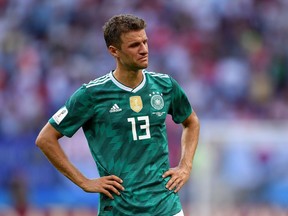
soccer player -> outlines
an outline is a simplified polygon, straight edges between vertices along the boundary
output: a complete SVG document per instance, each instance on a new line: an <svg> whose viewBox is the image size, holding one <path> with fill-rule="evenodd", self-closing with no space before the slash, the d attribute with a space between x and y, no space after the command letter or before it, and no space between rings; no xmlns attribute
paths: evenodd
<svg viewBox="0 0 288 216"><path fill-rule="evenodd" d="M105 41L109 52L116 60L116 69L101 77L82 85L50 119L48 123L43 127L36 140L36 144L58 170L86 192L100 193L99 215L119 215L164 216L183 215L181 204L177 193L187 181L191 172L193 159L197 146L199 134L199 121L184 92L175 80L168 75L147 71L148 63L148 40L145 30L146 24L143 19L129 14L122 14L113 17L105 23L103 28ZM68 160L58 141L63 136L72 137L80 127L82 127L93 157L97 165L100 177L95 179L88 179ZM181 123L183 127L181 142L181 158L178 166L170 169L168 155L168 147L165 122L166 115L171 114L175 123Z"/></svg>

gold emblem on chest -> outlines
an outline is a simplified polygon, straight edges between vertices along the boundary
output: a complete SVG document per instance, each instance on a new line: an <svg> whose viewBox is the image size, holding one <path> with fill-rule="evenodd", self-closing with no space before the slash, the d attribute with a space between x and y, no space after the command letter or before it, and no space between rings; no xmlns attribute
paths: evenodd
<svg viewBox="0 0 288 216"><path fill-rule="evenodd" d="M132 96L128 99L130 100L130 107L133 111L138 113L139 112L142 110L143 106L142 100L140 96Z"/></svg>

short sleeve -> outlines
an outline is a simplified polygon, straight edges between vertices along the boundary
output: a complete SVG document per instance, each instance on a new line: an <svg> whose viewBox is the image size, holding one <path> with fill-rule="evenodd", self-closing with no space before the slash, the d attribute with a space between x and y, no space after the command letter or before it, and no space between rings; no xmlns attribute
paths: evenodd
<svg viewBox="0 0 288 216"><path fill-rule="evenodd" d="M78 129L84 125L94 114L94 106L85 86L80 87L66 102L64 106L59 109L49 120L49 123L58 131L62 134L66 136L71 137L76 133Z"/></svg>
<svg viewBox="0 0 288 216"><path fill-rule="evenodd" d="M187 97L184 91L177 82L177 81L172 78L171 77L172 85L172 90L171 95L172 93L172 98L168 113L171 114L173 121L178 124L178 123L182 123L193 111L193 110Z"/></svg>

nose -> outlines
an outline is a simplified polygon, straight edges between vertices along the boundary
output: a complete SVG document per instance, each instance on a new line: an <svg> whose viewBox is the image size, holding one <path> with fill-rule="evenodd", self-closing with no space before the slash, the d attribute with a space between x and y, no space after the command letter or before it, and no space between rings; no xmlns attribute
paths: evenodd
<svg viewBox="0 0 288 216"><path fill-rule="evenodd" d="M147 54L148 52L148 44L146 43L141 43L140 49L140 53L143 54Z"/></svg>

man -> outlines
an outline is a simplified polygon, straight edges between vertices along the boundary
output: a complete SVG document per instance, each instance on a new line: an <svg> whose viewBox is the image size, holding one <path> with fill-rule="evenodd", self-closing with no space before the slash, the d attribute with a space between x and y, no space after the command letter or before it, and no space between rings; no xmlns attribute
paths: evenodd
<svg viewBox="0 0 288 216"><path fill-rule="evenodd" d="M68 99L66 103L49 121L43 128L37 137L36 144L58 170L86 192L100 193L99 215L139 215L143 216L148 215L162 216L183 215L181 204L177 193L187 181L191 172L193 159L198 141L199 131L199 124L198 119L186 96L175 80L167 75L146 71L148 64L148 41L145 30L146 25L145 21L132 15L119 15L111 18L103 27L105 41L110 54L116 59L116 69L107 74L84 85L80 88ZM59 144L58 140L63 136L71 137L82 126L93 157L97 165L100 177L96 179L88 179L68 160ZM181 159L177 167L169 169L168 150L165 121L166 114L171 114L174 121L183 125L183 131L181 141Z"/></svg>

